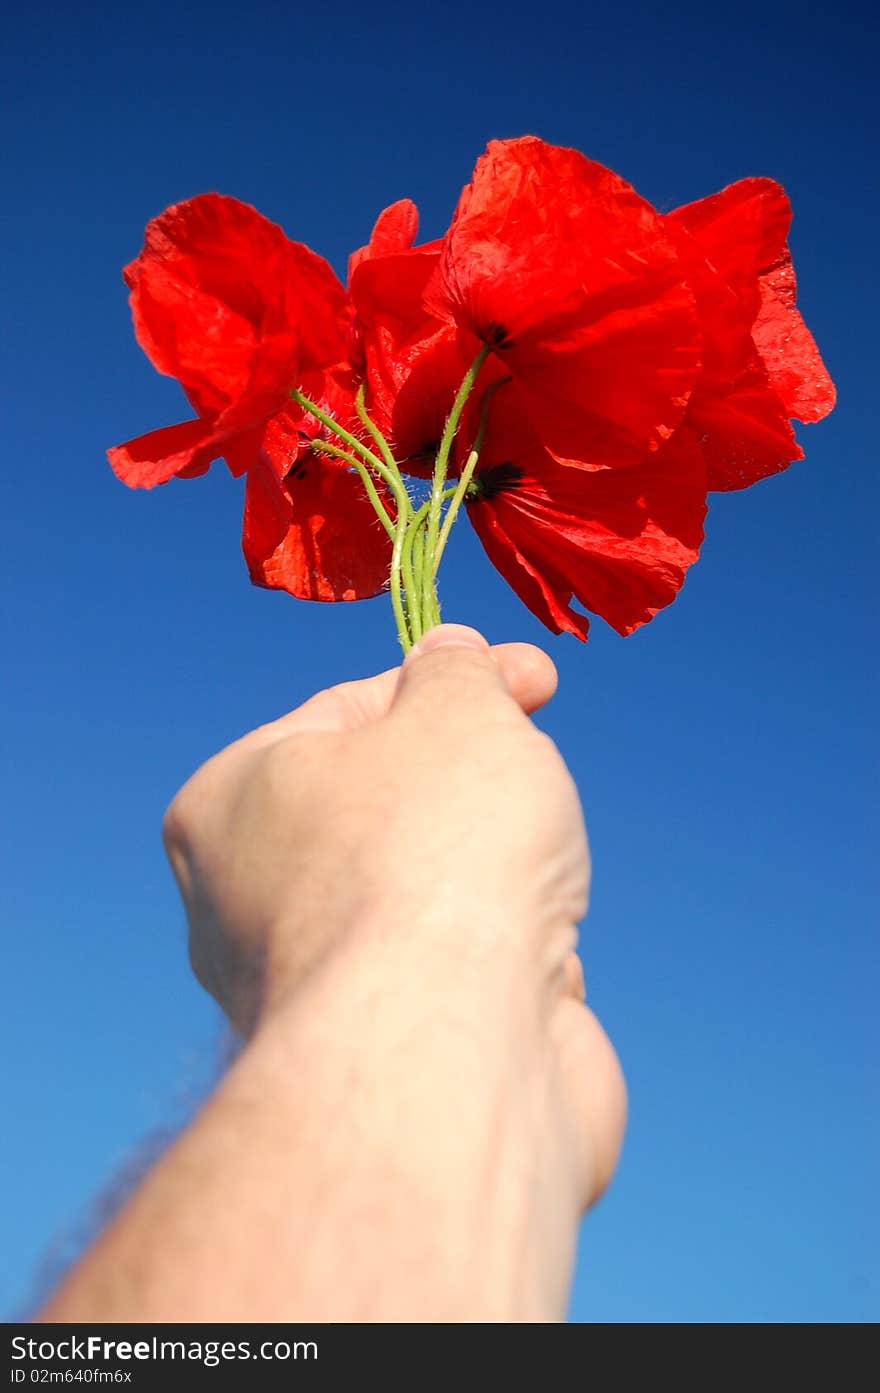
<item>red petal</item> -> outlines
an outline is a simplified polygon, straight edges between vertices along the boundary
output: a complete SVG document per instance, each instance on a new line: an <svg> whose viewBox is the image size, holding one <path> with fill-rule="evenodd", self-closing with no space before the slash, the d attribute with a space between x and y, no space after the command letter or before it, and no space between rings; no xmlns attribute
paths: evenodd
<svg viewBox="0 0 880 1393"><path fill-rule="evenodd" d="M367 245L352 253L349 262L349 282L359 265L371 258L383 256L406 250L412 247L418 230L418 209L411 199L402 199L386 208L379 214Z"/></svg>
<svg viewBox="0 0 880 1393"><path fill-rule="evenodd" d="M586 641L590 619L571 608L572 586L552 565L543 564L538 570L507 533L499 513L491 505L469 505L469 516L488 556L499 572L532 612L554 633L568 632Z"/></svg>
<svg viewBox="0 0 880 1393"><path fill-rule="evenodd" d="M379 319L390 319L398 323L401 337L413 337L436 331L439 326L435 318L423 303L424 293L439 263L440 253L435 245L361 261L352 277L350 292L358 316L366 327Z"/></svg>
<svg viewBox="0 0 880 1393"><path fill-rule="evenodd" d="M668 224L695 297L700 324L702 347L700 372L694 392L708 389L725 390L737 379L754 356L754 347L751 336L753 312L709 263L695 240L682 225L671 219Z"/></svg>
<svg viewBox="0 0 880 1393"><path fill-rule="evenodd" d="M387 588L392 546L367 497L359 476L308 453L300 457L284 480L278 478L287 465L289 440L271 439L272 431L267 433L267 450L247 475L242 544L251 579L256 585L284 590L300 598L323 601L353 600L372 596Z"/></svg>
<svg viewBox="0 0 880 1393"><path fill-rule="evenodd" d="M440 271L428 294L429 306L491 344L527 394L531 416L549 449L560 456L588 458L615 466L640 457L668 437L681 419L699 364L698 330L692 294L683 279L676 251L658 214L617 175L580 154L528 137L508 142L492 142L463 193L446 242Z"/></svg>
<svg viewBox="0 0 880 1393"><path fill-rule="evenodd" d="M352 279L351 292L361 330L371 414L395 448L398 458L412 463L415 472L419 472L418 457L435 449L458 387L480 345L473 338L465 348L454 328L431 315L423 306L424 291L437 266L440 252L430 249L379 258L360 265Z"/></svg>
<svg viewBox="0 0 880 1393"><path fill-rule="evenodd" d="M301 388L304 394L343 428L361 438L366 434L357 414L355 400L358 378L347 364L339 364L328 370L307 374L301 381ZM347 448L341 440L312 414L289 401L285 408L270 424L267 434L267 450L274 456L279 438L278 427L288 429L293 421L299 435L301 448L306 438L318 437L329 440L343 448Z"/></svg>
<svg viewBox="0 0 880 1393"><path fill-rule="evenodd" d="M682 418L697 369L696 326L691 292L676 286L662 290L655 287L651 304L620 308L600 316L595 323L563 330L557 325L550 326L544 341L525 344L498 355L506 370L514 374L528 405L530 417L548 449L559 458L582 458L611 468L636 462L668 440Z"/></svg>
<svg viewBox="0 0 880 1393"><path fill-rule="evenodd" d="M813 339L796 308L796 282L787 238L792 212L783 187L768 178L751 178L740 181L711 196L674 211L669 221L687 230L701 253L736 295L747 314L752 336L767 373L770 387L777 392L788 416L807 422L819 420L832 409L836 392Z"/></svg>
<svg viewBox="0 0 880 1393"><path fill-rule="evenodd" d="M708 488L715 490L740 489L784 468L802 455L790 424L786 407L767 376L752 338L752 311L747 303L706 260L695 239L675 220L669 222L693 286L701 322L703 345L703 369L688 404L686 419L699 439L707 467Z"/></svg>
<svg viewBox="0 0 880 1393"><path fill-rule="evenodd" d="M757 356L753 354L752 362L737 382L726 389L695 391L688 408L687 421L699 440L706 464L708 487L712 490L731 490L746 487L763 478L782 471L793 461L803 458L803 452L797 441L781 398L771 386Z"/></svg>
<svg viewBox="0 0 880 1393"><path fill-rule="evenodd" d="M370 358L369 381L372 407L399 459L412 474L431 474L433 459L456 393L468 366L455 331L445 327L431 338L410 344L391 346L383 334L378 333L374 342L376 351Z"/></svg>
<svg viewBox="0 0 880 1393"><path fill-rule="evenodd" d="M246 473L254 464L260 449L265 427L261 426L254 430L244 432L226 440L222 447L222 454L232 475L237 478Z"/></svg>
<svg viewBox="0 0 880 1393"><path fill-rule="evenodd" d="M629 634L674 599L699 551L705 507L705 472L700 452L686 428L646 463L626 469L589 469L552 459L529 430L511 389L501 388L493 405L486 445L481 456L478 477L488 492L469 503L469 515L494 562L529 606L549 627L587 635L583 617L570 607L573 598L602 617L621 634Z"/></svg>
<svg viewBox="0 0 880 1393"><path fill-rule="evenodd" d="M257 457L264 428L234 433L224 428L224 416L212 422L200 419L158 429L107 450L108 457L116 475L131 487L150 487L167 482L173 477L192 478L205 474L213 460L224 457L233 476L238 477L249 469Z"/></svg>
<svg viewBox="0 0 880 1393"><path fill-rule="evenodd" d="M789 416L806 423L819 421L832 410L836 400L836 390L822 360L814 339L794 305L795 291L794 271L789 257L788 262L761 280L761 305L752 330L752 335L772 386L779 395Z"/></svg>
<svg viewBox="0 0 880 1393"><path fill-rule="evenodd" d="M199 419L158 429L106 451L112 467L119 478L131 487L149 488L166 482L175 476L194 477L207 471L212 461L222 453L222 443L209 423Z"/></svg>
<svg viewBox="0 0 880 1393"><path fill-rule="evenodd" d="M206 194L172 206L147 226L143 252L126 269L137 339L159 371L178 378L209 409L217 412L240 401L249 391L257 351L262 365L274 362L276 396L284 396L301 366L328 364L342 357L347 311L344 290L328 264L302 244L290 242L281 229L249 206L224 195Z"/></svg>
<svg viewBox="0 0 880 1393"><path fill-rule="evenodd" d="M669 219L685 228L694 239L703 256L747 306L753 319L758 310L760 299L758 281L761 276L770 273L783 257L791 216L791 208L784 190L776 181L765 178L746 178L726 187L718 193L679 208L668 215Z"/></svg>

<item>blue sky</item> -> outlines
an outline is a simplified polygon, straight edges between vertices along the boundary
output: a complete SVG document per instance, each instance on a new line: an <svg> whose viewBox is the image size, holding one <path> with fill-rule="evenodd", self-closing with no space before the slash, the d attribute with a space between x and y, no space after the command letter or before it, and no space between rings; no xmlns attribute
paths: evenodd
<svg viewBox="0 0 880 1393"><path fill-rule="evenodd" d="M627 641L596 622L588 647L547 634L506 588L463 525L446 564L445 617L477 624L492 638L545 642L561 669L560 693L541 720L563 749L583 794L595 860L594 901L583 945L590 998L616 1041L630 1081L632 1120L618 1182L584 1227L571 1311L574 1321L849 1321L877 1318L877 952L867 860L876 830L876 579L876 307L869 304L878 218L865 9L844 4L811 15L799 6L696 6L472 5L202 6L159 2L148 7L31 5L12 19L6 62L5 544L3 548L4 1000L0 1024L7 1133L0 1155L0 1311L13 1314L88 1225L91 1203L155 1134L185 1118L221 1054L221 1023L187 972L182 916L159 841L160 815L178 785L208 754L328 683L384 668L397 657L388 601L319 608L249 587L238 548L242 488L217 465L207 479L134 494L113 480L104 447L185 415L178 386L157 376L134 345L119 267L139 250L144 223L171 201L214 188L250 201L342 268L382 205L407 194L421 205L425 236L440 233L486 139L529 132L579 148L619 170L663 210L748 174L772 174L791 192L801 305L840 387L839 407L826 423L801 431L807 460L748 492L713 499L704 553L675 606Z"/></svg>

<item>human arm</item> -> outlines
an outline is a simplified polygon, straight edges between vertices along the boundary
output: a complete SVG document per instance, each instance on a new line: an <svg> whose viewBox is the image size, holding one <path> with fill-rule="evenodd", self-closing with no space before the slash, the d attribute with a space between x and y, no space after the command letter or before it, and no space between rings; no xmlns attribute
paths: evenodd
<svg viewBox="0 0 880 1393"><path fill-rule="evenodd" d="M557 751L524 714L550 697L556 679L548 659L522 644L491 651L473 632L445 625L398 671L329 691L229 748L197 773L169 809L165 836L189 915L193 965L247 1040L240 1056L208 1103L48 1305L42 1318L59 1320L560 1319L564 1313L578 1217L603 1189L615 1164L626 1104L619 1069L608 1041L581 999L574 930L586 907L589 867L579 800Z"/></svg>

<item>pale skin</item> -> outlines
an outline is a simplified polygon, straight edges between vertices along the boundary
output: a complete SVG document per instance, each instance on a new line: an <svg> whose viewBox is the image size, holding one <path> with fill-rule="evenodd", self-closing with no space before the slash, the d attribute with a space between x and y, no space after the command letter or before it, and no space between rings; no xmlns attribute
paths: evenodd
<svg viewBox="0 0 880 1393"><path fill-rule="evenodd" d="M560 1320L565 1315L578 1219L605 1189L616 1164L625 1122L625 1088L613 1048L583 999L583 980L574 946L589 894L589 856L579 798L558 750L528 717L555 692L556 670L543 652L523 643L491 648L474 630L445 624L431 632L398 669L320 693L294 712L256 730L205 764L176 796L165 818L165 841L188 914L192 963L246 1042L236 1061L198 1116L147 1177L128 1204L52 1297L39 1318L60 1321Z"/></svg>

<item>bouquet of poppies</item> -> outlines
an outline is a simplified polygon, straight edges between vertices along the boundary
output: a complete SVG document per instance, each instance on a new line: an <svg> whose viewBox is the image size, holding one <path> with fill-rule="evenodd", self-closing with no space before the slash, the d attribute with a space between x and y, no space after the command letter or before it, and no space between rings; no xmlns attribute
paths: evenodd
<svg viewBox="0 0 880 1393"><path fill-rule="evenodd" d="M822 419L834 405L834 387L795 304L795 278L787 241L791 210L783 188L767 178L747 178L695 203L661 215L617 174L577 152L526 137L490 143L465 188L444 238L418 244L416 207L405 199L381 212L367 245L351 255L345 288L326 261L243 202L211 192L172 206L148 225L143 252L125 269L137 339L157 370L179 379L196 418L151 432L108 451L116 475L135 488L201 475L220 456L245 484L243 550L253 582L314 601L355 600L389 591L403 650L441 619L436 580L451 527L466 512L492 562L547 627L587 638L589 609L626 636L674 600L701 545L708 492L743 488L803 457L790 422Z"/></svg>

